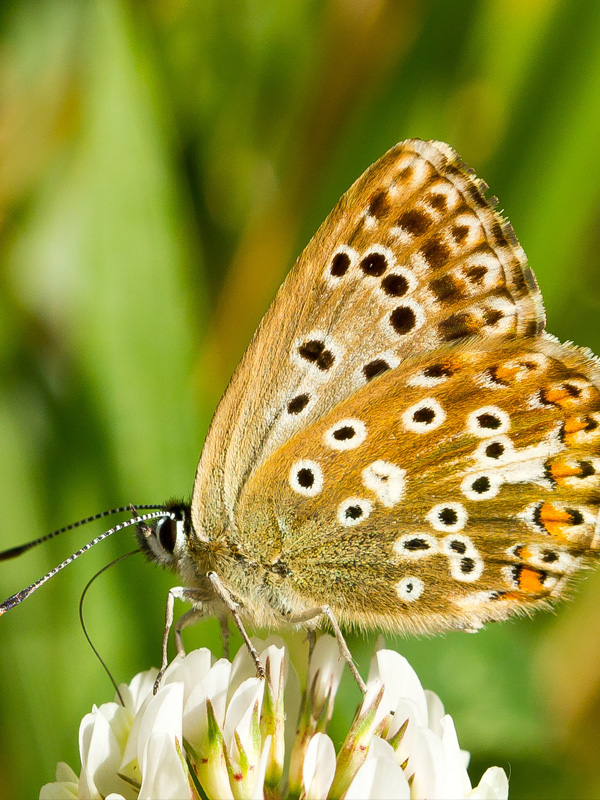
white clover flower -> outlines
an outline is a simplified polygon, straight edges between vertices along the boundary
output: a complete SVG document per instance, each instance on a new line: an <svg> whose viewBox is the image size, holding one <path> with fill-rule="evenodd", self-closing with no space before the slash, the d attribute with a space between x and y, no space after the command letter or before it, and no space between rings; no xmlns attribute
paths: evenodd
<svg viewBox="0 0 600 800"><path fill-rule="evenodd" d="M156 695L152 695L156 669L140 674L119 689L123 700L96 706L81 722L79 737L81 772L79 777L64 762L57 765L56 781L41 787L40 800L196 800L204 795L212 800L273 800L290 797L302 800L376 800L460 799L503 800L509 795L506 773L498 767L489 768L473 789L466 768L469 755L460 749L454 725L436 694L424 690L406 659L391 650L378 649L373 658L365 695L338 754L327 732L344 663L334 638L322 635L313 650L297 722L294 712L293 672L288 670L285 648L276 643L255 641L267 674L265 682L256 678L251 659L243 648L232 662L214 659L206 648L176 658L168 669Z"/></svg>

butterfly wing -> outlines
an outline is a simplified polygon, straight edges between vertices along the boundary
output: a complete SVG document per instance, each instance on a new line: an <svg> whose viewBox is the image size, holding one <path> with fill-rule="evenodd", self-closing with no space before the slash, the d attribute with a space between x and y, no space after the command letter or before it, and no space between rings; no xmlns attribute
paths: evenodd
<svg viewBox="0 0 600 800"><path fill-rule="evenodd" d="M499 348L472 341L406 361L362 388L307 429L299 433L265 460L244 489L237 515L240 547L251 553L257 532L268 544L263 561L270 603L289 613L327 601L340 620L397 630L417 631L476 626L534 606L563 593L566 580L598 553L600 538L597 521L600 502L600 367L594 357L545 335L534 340L506 342Z"/></svg>
<svg viewBox="0 0 600 800"><path fill-rule="evenodd" d="M197 471L192 504L194 527L199 538L210 539L212 532L232 528L240 491L254 470L278 447L385 371L396 368L409 353L427 352L472 335L489 338L532 337L544 329L544 313L536 282L510 226L493 209L482 193L488 188L460 160L456 153L444 143L410 140L396 146L369 168L340 200L293 267L261 323L216 412Z"/></svg>

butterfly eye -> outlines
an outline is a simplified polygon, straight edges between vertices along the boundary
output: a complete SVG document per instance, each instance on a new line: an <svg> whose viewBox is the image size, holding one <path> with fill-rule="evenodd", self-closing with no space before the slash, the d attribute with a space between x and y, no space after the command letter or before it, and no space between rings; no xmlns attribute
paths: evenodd
<svg viewBox="0 0 600 800"><path fill-rule="evenodd" d="M173 554L177 540L178 526L181 523L169 517L161 520L157 526L157 538L162 548L169 554Z"/></svg>
<svg viewBox="0 0 600 800"><path fill-rule="evenodd" d="M167 554L169 557L173 555L178 545L181 546L184 542L184 537L185 521L188 516L187 510L183 504L175 503L168 506L168 509L172 512L170 516L164 518L157 523L156 530L156 538L157 544L162 550L162 555Z"/></svg>
<svg viewBox="0 0 600 800"><path fill-rule="evenodd" d="M174 500L168 502L161 510L163 517L149 525L143 524L137 526L137 537L140 550L151 560L165 566L173 566L177 561L180 554L185 550L186 542L187 521L190 517L190 508L187 504Z"/></svg>

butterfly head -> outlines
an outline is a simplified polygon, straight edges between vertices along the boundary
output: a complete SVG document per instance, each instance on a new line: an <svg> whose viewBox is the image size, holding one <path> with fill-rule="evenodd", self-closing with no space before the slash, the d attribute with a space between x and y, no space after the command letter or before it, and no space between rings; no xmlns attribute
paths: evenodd
<svg viewBox="0 0 600 800"><path fill-rule="evenodd" d="M169 500L164 507L165 511L170 512L168 516L138 524L136 532L139 548L149 559L167 568L177 570L187 550L187 544L190 534L190 504L177 500Z"/></svg>

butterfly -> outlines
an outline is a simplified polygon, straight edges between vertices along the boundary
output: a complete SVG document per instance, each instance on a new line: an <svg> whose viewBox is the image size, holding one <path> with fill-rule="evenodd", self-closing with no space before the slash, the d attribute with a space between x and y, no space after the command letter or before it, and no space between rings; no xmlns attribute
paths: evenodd
<svg viewBox="0 0 600 800"><path fill-rule="evenodd" d="M487 187L445 143L412 139L396 145L371 166L344 194L291 270L257 330L216 411L201 454L190 503L168 502L162 518L138 525L139 546L151 560L178 573L183 585L170 591L163 651L163 671L175 597L189 601L193 607L175 625L179 648L182 628L204 614L214 614L224 623L231 612L261 672L262 666L245 629L247 624L276 628L292 624L314 626L327 617L352 668L340 625L405 633L479 629L485 622L536 609L563 595L571 577L596 560L599 548L600 365L592 352L563 343L546 333L542 299L532 271L512 229L485 196Z"/></svg>

